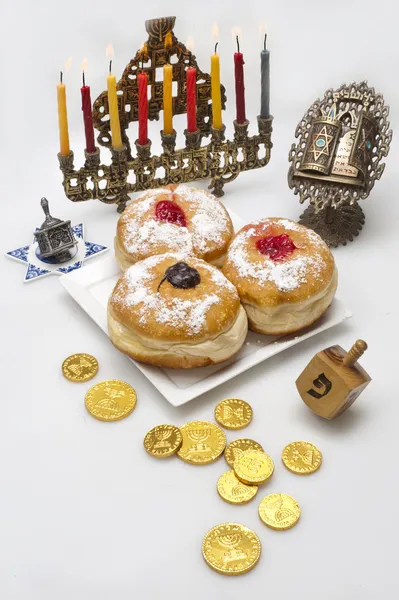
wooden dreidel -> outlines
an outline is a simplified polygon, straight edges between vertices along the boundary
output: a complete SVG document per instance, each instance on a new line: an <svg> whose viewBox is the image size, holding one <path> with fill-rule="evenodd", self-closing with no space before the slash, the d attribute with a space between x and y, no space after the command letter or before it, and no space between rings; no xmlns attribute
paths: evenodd
<svg viewBox="0 0 399 600"><path fill-rule="evenodd" d="M315 355L295 382L300 395L307 406L316 414L327 419L332 419L340 415L349 408L371 380L370 376L357 362L367 348L367 344L362 340L357 340L347 354L342 347L336 345L323 350Z"/></svg>

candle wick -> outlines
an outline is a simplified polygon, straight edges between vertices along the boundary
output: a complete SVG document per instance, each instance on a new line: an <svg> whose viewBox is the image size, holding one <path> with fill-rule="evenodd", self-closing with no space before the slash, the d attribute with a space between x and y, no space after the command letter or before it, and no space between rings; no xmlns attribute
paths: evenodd
<svg viewBox="0 0 399 600"><path fill-rule="evenodd" d="M264 40L264 50L268 49L267 48L266 44L267 40L267 33L265 33Z"/></svg>
<svg viewBox="0 0 399 600"><path fill-rule="evenodd" d="M237 34L236 38L237 46L237 50L239 54L240 51L239 38Z"/></svg>
<svg viewBox="0 0 399 600"><path fill-rule="evenodd" d="M217 53L217 49L218 45L219 42L216 42L215 44L215 48L214 53L216 54Z"/></svg>
<svg viewBox="0 0 399 600"><path fill-rule="evenodd" d="M112 65L112 60L110 60L109 65L109 72L111 75Z"/></svg>
<svg viewBox="0 0 399 600"><path fill-rule="evenodd" d="M62 85L63 81L63 73L64 72L60 71L60 82Z"/></svg>
<svg viewBox="0 0 399 600"><path fill-rule="evenodd" d="M85 73L83 69L82 73L83 83L84 88L86 84L85 83Z"/></svg>

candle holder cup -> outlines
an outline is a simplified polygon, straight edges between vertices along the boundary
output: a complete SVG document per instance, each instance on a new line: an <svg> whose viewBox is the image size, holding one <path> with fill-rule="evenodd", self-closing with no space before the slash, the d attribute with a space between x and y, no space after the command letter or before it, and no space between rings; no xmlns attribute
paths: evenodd
<svg viewBox="0 0 399 600"><path fill-rule="evenodd" d="M65 193L71 201L78 202L95 199L107 204L116 203L118 212L123 211L131 193L172 184L187 183L206 178L211 178L209 187L217 197L224 196L224 184L237 178L240 172L266 166L269 162L272 145L271 138L273 117L258 117L258 134L250 136L248 132L249 122L240 123L234 122L234 137L232 141L225 139L225 125L220 130L212 127L211 83L210 75L199 70L195 57L173 34L175 16L146 21L146 27L149 37L143 48L127 66L116 88L122 93L117 96L123 145L122 149L112 149L111 143L107 93L103 92L93 104L93 124L99 131L98 144L110 148L112 155L112 162L110 166L101 164L99 148L90 155L85 153L86 161L82 168L75 171L72 152L67 156L58 155ZM143 69L147 72L151 93L148 106L148 116L150 120L158 120L160 111L163 107L163 81L156 81L156 69L169 62L171 57L177 58L173 65L173 80L177 82L177 96L173 98L173 115L186 113L186 67L195 67L197 72L197 131L184 130L185 147L176 150L176 132L169 134L161 132L162 154L156 155L151 154L151 139L145 145L135 141L136 157L132 153L126 130L130 122L138 120L138 100L137 73ZM224 110L226 101L225 89L221 85L221 103ZM171 48L165 48L165 38L169 33L173 42ZM202 143L209 135L211 140Z"/></svg>
<svg viewBox="0 0 399 600"><path fill-rule="evenodd" d="M165 155L171 154L175 152L176 139L177 133L174 129L172 133L168 134L166 134L162 129L161 133L161 137L162 147Z"/></svg>

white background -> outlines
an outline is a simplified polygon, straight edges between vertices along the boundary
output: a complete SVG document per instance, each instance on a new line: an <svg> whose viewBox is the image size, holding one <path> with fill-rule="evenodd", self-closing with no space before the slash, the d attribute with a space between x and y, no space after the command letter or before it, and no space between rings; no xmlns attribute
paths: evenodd
<svg viewBox="0 0 399 600"><path fill-rule="evenodd" d="M369 600L398 597L397 571L398 499L397 440L399 409L396 380L398 319L397 292L398 214L396 166L399 157L395 137L384 175L363 206L368 220L357 241L334 251L340 276L338 296L356 313L351 321L276 357L180 409L173 409L66 294L55 277L23 285L24 266L5 259L2 264L1 324L0 513L0 597L5 600L112 600L173 598L179 600L263 598L321 600ZM75 60L66 78L72 147L78 164L83 160L83 139L79 94L81 61L86 56L93 100L104 88L107 65L104 46L111 40L115 47L115 72L118 76L145 38L144 19L176 13L175 33L182 42L193 35L199 65L207 71L212 47L211 22L219 22L222 74L229 100L225 120L231 133L234 106L231 27L242 26L248 114L254 128L259 108L259 22L266 21L272 55L272 112L275 116L272 160L266 169L245 174L226 188L225 203L246 220L264 216L299 217L302 208L286 184L288 152L297 123L312 101L330 87L365 78L386 96L394 130L398 123L399 82L398 12L394 0L279 1L171 2L2 0L0 14L2 151L1 245L4 252L28 243L35 226L41 223L40 196L48 196L54 215L85 224L88 240L111 245L117 216L115 209L95 202L73 206L63 195L57 161L58 139L55 88L59 72L69 55ZM216 480L226 467L223 459L205 468L190 466L175 459L159 463L145 454L141 443L147 430L162 421L180 424L192 419L212 419L216 402L232 395L248 400L254 408L254 422L240 434L257 439L276 461L275 476L251 504L237 508L223 502L216 493ZM368 341L369 349L361 362L374 380L354 406L337 422L319 420L303 405L293 382L316 351L337 343L348 349L358 336ZM139 393L136 412L122 422L106 425L87 415L83 397L91 384L73 384L62 378L60 366L66 355L81 351L95 354L101 365L94 383L106 378L119 378L131 383ZM207 529L229 519L252 527L260 536L264 552L256 569L242 578L226 578L211 571L201 558L201 543ZM258 520L257 507L262 496L277 490L294 495L302 506L302 519L295 529L282 533L270 531ZM294 477L279 463L283 445L298 438L314 442L323 452L324 464L318 473L308 478ZM160 123L150 129L156 149ZM175 124L183 131L184 118Z"/></svg>

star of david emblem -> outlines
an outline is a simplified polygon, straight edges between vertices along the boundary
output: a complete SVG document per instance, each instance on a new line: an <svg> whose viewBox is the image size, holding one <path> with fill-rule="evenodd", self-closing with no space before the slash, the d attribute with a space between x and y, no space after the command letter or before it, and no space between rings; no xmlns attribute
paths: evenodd
<svg viewBox="0 0 399 600"><path fill-rule="evenodd" d="M329 156L329 146L333 136L328 134L326 125L318 133L313 135L313 141L309 151L311 153L313 153L315 162L317 162L320 156L323 155Z"/></svg>

